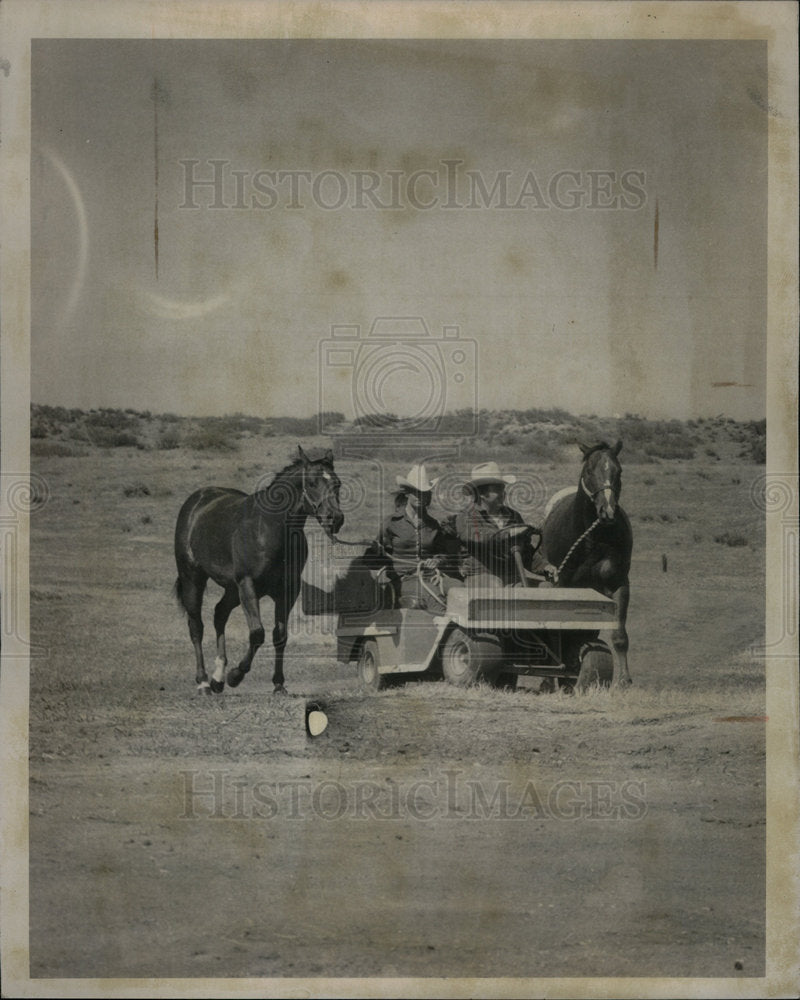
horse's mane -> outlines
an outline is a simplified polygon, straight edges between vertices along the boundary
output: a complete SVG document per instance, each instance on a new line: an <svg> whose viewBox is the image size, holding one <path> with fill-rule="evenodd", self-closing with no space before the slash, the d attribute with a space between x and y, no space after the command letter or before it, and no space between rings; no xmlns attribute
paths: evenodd
<svg viewBox="0 0 800 1000"><path fill-rule="evenodd" d="M272 480L273 483L299 468L302 463L302 459L298 456L276 473Z"/></svg>
<svg viewBox="0 0 800 1000"><path fill-rule="evenodd" d="M270 486L299 469L303 464L303 457L298 454L295 458L275 474L269 485ZM323 464L330 465L330 461L325 457L314 459L309 459L310 464L315 465Z"/></svg>

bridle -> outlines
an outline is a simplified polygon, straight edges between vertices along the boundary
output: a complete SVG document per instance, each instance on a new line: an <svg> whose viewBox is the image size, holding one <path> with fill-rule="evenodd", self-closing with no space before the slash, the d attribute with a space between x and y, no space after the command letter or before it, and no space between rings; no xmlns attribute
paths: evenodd
<svg viewBox="0 0 800 1000"><path fill-rule="evenodd" d="M305 503L309 506L305 508L305 513L313 515L321 523L320 511L327 499L332 487L330 485L322 497L316 503L308 492L306 477L306 467L301 468L302 483L302 487L297 509L298 512ZM330 479L330 473L323 472L323 476L326 480Z"/></svg>
<svg viewBox="0 0 800 1000"><path fill-rule="evenodd" d="M605 481L603 485L593 492L589 490L585 482L582 474L580 478L580 485L584 493L588 497L594 502L596 496L607 489L611 490L614 495L615 501L618 501L619 497L619 491L614 489L612 483L608 480Z"/></svg>

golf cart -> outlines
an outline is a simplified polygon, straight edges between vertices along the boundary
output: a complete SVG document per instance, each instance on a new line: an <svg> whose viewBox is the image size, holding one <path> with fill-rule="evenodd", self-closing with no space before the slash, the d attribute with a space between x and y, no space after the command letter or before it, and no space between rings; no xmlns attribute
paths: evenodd
<svg viewBox="0 0 800 1000"><path fill-rule="evenodd" d="M337 659L341 662L357 661L360 684L375 691L397 676L420 674L439 676L458 687L482 682L513 689L521 675L543 678L545 687L583 690L592 685L609 686L613 675L613 661L609 647L598 639L600 631L614 629L614 601L591 589L558 588L524 568L521 552L524 538L535 529L525 525L506 527L519 581L512 586L486 590L465 586L451 588L435 610L392 605L392 592L383 571L356 574L338 581L334 604L337 612ZM422 582L421 566L416 568Z"/></svg>

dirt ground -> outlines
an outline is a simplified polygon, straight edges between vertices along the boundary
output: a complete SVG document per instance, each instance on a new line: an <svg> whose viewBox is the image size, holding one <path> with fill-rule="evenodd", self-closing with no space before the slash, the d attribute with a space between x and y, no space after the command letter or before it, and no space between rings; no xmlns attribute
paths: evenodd
<svg viewBox="0 0 800 1000"><path fill-rule="evenodd" d="M359 692L354 668L336 665L330 624L296 615L287 661L288 699L272 697L267 646L242 686L212 699L195 695L193 659L185 624L172 603L172 527L181 502L196 486L214 482L253 488L255 469L282 465L288 446L265 459L254 441L232 476L230 458L116 449L83 457L37 460L51 494L32 518L31 595L32 640L41 647L31 666L30 803L30 965L32 978L187 977L761 977L765 970L765 739L763 663L747 650L763 638L764 548L762 516L748 498L758 467L677 462L625 468L625 501L636 535L630 623L633 688L624 693L540 694L533 683L513 693L480 688L461 692L441 682L413 682L375 695ZM553 493L576 478L577 463L537 470ZM330 721L315 739L305 731L306 705L319 702ZM748 544L736 547L713 541L721 527L743 533ZM245 639L239 611L228 627L232 656Z"/></svg>

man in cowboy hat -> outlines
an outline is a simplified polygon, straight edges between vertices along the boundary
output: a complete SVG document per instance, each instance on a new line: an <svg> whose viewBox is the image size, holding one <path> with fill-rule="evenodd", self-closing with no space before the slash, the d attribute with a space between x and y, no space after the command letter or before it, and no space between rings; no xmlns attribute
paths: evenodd
<svg viewBox="0 0 800 1000"><path fill-rule="evenodd" d="M445 595L448 589L459 582L444 572L455 561L454 540L444 532L439 522L429 514L428 509L437 479L429 479L424 464L414 464L406 476L396 476L395 509L383 522L376 548L393 561L395 587L400 606L428 607L436 597Z"/></svg>
<svg viewBox="0 0 800 1000"><path fill-rule="evenodd" d="M512 550L512 540L508 533L501 533L502 529L526 523L519 512L505 504L505 487L516 482L516 476L509 474L503 475L495 462L487 462L474 466L464 488L472 497L472 503L455 517L454 528L460 544L460 571L469 586L492 587L511 585L520 582ZM523 564L539 573L547 568L546 562L534 552L530 539L526 538L521 544Z"/></svg>

